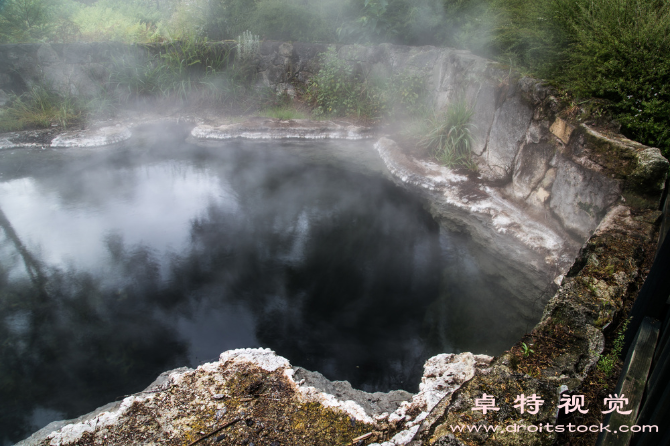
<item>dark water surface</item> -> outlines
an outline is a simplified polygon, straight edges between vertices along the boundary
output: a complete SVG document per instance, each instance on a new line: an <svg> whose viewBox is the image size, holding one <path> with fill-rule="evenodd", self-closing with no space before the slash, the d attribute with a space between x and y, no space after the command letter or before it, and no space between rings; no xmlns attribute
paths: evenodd
<svg viewBox="0 0 670 446"><path fill-rule="evenodd" d="M419 201L384 178L311 162L293 154L296 144L235 142L212 149L187 144L178 130L164 130L149 143L140 139L125 147L89 149L19 150L0 152L0 444L9 444L56 419L72 418L147 386L163 370L215 360L222 351L243 347L270 347L297 365L322 372L331 379L348 380L356 387L371 391L401 388L416 392L424 360L437 352L471 350L497 354L520 337L519 328L502 332L466 322L482 305L482 299L504 299L495 281L483 280L464 236L442 231ZM444 298L455 294L458 308L452 311ZM444 274L456 270L467 274ZM445 270L445 261L455 264Z"/></svg>

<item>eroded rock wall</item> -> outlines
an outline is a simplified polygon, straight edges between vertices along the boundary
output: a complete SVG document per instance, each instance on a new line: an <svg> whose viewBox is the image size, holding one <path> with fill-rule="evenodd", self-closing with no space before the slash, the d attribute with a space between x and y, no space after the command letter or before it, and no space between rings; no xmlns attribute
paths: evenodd
<svg viewBox="0 0 670 446"><path fill-rule="evenodd" d="M428 106L439 112L463 99L473 110L473 151L481 180L500 190L508 198L538 214L550 214L581 244L587 239L607 212L618 202L623 194L635 208L645 209L657 207L667 170L667 164L657 149L642 146L619 135L565 119L563 107L552 89L538 80L521 77L491 61L475 56L468 52L449 48L416 47L383 44L376 46L345 45L337 47L337 56L353 65L355 71L370 76L389 76L405 74L419 74L425 79L428 90ZM271 42L265 42L262 47L259 68L260 77L267 86L292 94L296 86L304 85L319 68L319 54L327 49L327 45ZM639 172L646 180L635 180Z"/></svg>

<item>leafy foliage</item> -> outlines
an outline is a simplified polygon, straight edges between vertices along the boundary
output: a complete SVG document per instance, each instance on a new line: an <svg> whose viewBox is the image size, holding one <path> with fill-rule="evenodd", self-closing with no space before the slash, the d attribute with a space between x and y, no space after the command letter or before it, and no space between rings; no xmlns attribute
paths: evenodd
<svg viewBox="0 0 670 446"><path fill-rule="evenodd" d="M38 41L44 40L51 36L56 25L54 21L56 7L56 3L50 0L5 0L0 9L0 42L15 42Z"/></svg>
<svg viewBox="0 0 670 446"><path fill-rule="evenodd" d="M239 35L237 41L237 51L236 55L238 60L246 61L247 60L251 60L256 57L259 53L260 47L260 43L259 36L253 34L248 30Z"/></svg>
<svg viewBox="0 0 670 446"><path fill-rule="evenodd" d="M605 107L622 125L622 132L627 136L646 144L659 147L667 158L670 153L670 93L668 86L670 79L670 3L653 0L496 0L492 3L496 16L496 23L486 55L510 63L523 71L548 79L572 91L580 98L594 97L608 101Z"/></svg>
<svg viewBox="0 0 670 446"><path fill-rule="evenodd" d="M337 30L340 41L365 43L370 42L389 42L416 45L434 44L460 47L467 42L476 43L468 47L481 46L480 37L486 35L485 28L490 25L487 20L488 1L484 0L420 0L416 1L398 0L355 0L350 3L351 18L344 20Z"/></svg>
<svg viewBox="0 0 670 446"><path fill-rule="evenodd" d="M191 39L169 44L158 54L149 55L147 60L145 54L129 53L116 60L109 79L109 84L122 101L157 97L164 98L173 98L184 101L200 100L215 101L229 100L236 101L249 89L255 77L255 67L247 60L232 58L234 46L230 45L226 51L221 52L204 41Z"/></svg>
<svg viewBox="0 0 670 446"><path fill-rule="evenodd" d="M521 0L495 0L491 9L493 28L484 53L523 70L546 76L551 76L565 59L568 37L568 26L565 16L565 9L558 3L563 0L541 0L537 1Z"/></svg>
<svg viewBox="0 0 670 446"><path fill-rule="evenodd" d="M645 0L595 0L591 2L580 3L578 9L570 20L574 42L569 54L570 70L564 74L565 81L584 96L592 95L611 101L609 108L620 121L624 134L643 143L661 148L667 158L670 152L670 3Z"/></svg>
<svg viewBox="0 0 670 446"><path fill-rule="evenodd" d="M333 46L321 55L321 67L317 74L311 78L307 92L307 96L316 106L314 115L354 116L369 118L375 118L396 114L416 114L421 112L425 106L426 87L424 78L416 73L403 73L386 78L376 78L360 71L356 71L353 64L339 57Z"/></svg>
<svg viewBox="0 0 670 446"><path fill-rule="evenodd" d="M332 115L337 116L352 115L370 117L377 117L381 111L382 105L379 93L370 79L361 73L355 73L351 64L344 60L339 58L334 47L330 47L326 52L321 55L321 67L318 73L314 75L310 81L308 89L308 97L316 104L315 115Z"/></svg>
<svg viewBox="0 0 670 446"><path fill-rule="evenodd" d="M426 95L427 91L425 78L417 73L405 72L393 76L389 79L385 80L381 96L386 114L403 114L415 116L420 115L424 112L426 105Z"/></svg>
<svg viewBox="0 0 670 446"><path fill-rule="evenodd" d="M91 6L82 6L73 13L72 20L77 27L80 34L79 40L88 41L116 41L129 43L142 42L149 42L155 40L158 17L148 8L128 3L121 3L118 8L111 2L107 0L101 0Z"/></svg>
<svg viewBox="0 0 670 446"><path fill-rule="evenodd" d="M534 350L530 348L530 346L524 342L522 342L521 345L524 357L527 357L534 353Z"/></svg>

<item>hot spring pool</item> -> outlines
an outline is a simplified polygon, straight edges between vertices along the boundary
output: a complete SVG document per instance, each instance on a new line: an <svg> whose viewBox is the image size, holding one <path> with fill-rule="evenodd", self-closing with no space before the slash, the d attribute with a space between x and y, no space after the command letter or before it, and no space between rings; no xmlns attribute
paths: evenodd
<svg viewBox="0 0 670 446"><path fill-rule="evenodd" d="M215 360L222 351L243 347L269 347L293 363L368 391L417 390L424 360L437 353L469 351L496 355L508 348L538 321L543 305L518 304L502 282L511 280L486 253L486 248L473 245L466 234L446 231L435 222L419 200L381 175L325 163L317 157L300 155L306 143L232 142L207 148L186 143L180 129L164 130L152 139L136 138L126 146L89 149L25 149L0 152L0 439L7 445L56 419L72 418L145 387L163 370ZM316 142L325 150L347 145L347 150L372 151L371 143ZM520 290L535 286L515 279Z"/></svg>

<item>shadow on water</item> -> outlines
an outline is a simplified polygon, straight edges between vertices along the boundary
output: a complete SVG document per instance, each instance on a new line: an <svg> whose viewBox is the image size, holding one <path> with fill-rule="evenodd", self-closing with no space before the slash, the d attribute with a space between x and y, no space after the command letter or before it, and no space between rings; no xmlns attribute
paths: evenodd
<svg viewBox="0 0 670 446"><path fill-rule="evenodd" d="M0 443L10 444L55 419L71 418L145 387L163 370L215 360L220 352L239 347L270 347L295 364L370 391L402 388L416 392L424 360L437 352L469 350L499 354L484 347L501 333L464 331L457 319L476 312L471 300L501 297L496 282L470 284L461 271L477 267L478 257L471 254L464 236L445 235L418 200L380 176L367 175L301 159L290 144L229 143L215 149L183 144L184 134L164 130L147 141L137 140L127 147L55 150L18 150L0 154L0 417ZM444 268L446 263L470 259L466 269ZM505 347L520 336L518 329L512 334Z"/></svg>

